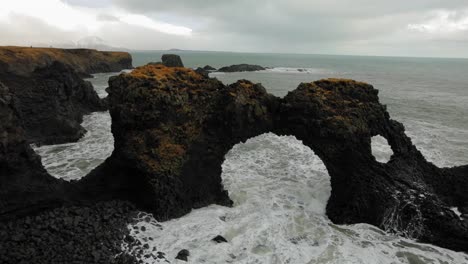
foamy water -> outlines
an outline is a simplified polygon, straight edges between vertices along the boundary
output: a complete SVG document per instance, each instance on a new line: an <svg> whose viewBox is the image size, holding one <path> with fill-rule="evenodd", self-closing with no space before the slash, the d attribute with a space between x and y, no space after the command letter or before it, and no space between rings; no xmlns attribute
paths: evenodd
<svg viewBox="0 0 468 264"><path fill-rule="evenodd" d="M293 137L280 137L273 134L265 134L237 145L227 154L222 175L223 183L235 205L229 208L214 205L193 211L184 217L161 223L145 213L140 213L137 223L128 226L133 236L143 243L137 250L143 250L141 260L145 263L186 263L174 259L181 249L190 250L189 263L353 263L377 264L396 263L452 263L459 264L468 263L467 255L388 234L378 228L363 224L344 226L336 226L326 217L325 208L331 192L329 176L321 160L307 147ZM68 180L81 178L111 154L113 147L113 140L110 130L110 118L108 112L87 115L83 125L88 131L85 137L77 143L34 148L42 157L44 165L52 175ZM434 134L441 138L445 138L437 128L426 133L418 133L418 125L409 127L409 134L415 137L416 145L423 149L423 154L432 159L438 159L437 148L432 142ZM381 162L386 162L391 157L391 151L383 138L376 138L372 140L373 155ZM91 80L100 96L105 96L108 74L100 74ZM225 237L228 242L218 244L211 240L218 235ZM285 76L308 76L303 72L295 73L284 72L279 74ZM273 93L287 93L278 87L273 87ZM146 258L150 254L157 256L158 252L162 259ZM445 156L445 163L450 164L453 160ZM124 250L130 250L124 242L122 246ZM229 73L222 78L232 78Z"/></svg>

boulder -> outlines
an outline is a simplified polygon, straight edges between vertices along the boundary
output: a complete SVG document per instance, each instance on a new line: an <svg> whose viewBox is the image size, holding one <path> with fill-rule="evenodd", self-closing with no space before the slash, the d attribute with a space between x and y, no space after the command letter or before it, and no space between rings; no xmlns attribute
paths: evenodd
<svg viewBox="0 0 468 264"><path fill-rule="evenodd" d="M162 56L162 63L167 67L184 67L184 66L181 59L179 55L171 54L165 54L163 55Z"/></svg>

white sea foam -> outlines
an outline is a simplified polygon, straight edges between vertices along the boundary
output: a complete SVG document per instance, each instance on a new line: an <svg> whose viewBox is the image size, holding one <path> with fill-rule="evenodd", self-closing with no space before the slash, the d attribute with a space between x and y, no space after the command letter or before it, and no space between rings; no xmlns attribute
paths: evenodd
<svg viewBox="0 0 468 264"><path fill-rule="evenodd" d="M387 140L383 137L379 135L371 138L371 143L372 153L378 162L385 163L387 163L390 159L393 154L393 152Z"/></svg>
<svg viewBox="0 0 468 264"><path fill-rule="evenodd" d="M282 73L286 73L305 74L333 74L333 72L329 70L320 68L301 68L283 67L276 67L265 70L265 72ZM259 71L262 72L264 71Z"/></svg>
<svg viewBox="0 0 468 264"><path fill-rule="evenodd" d="M173 263L180 263L174 258L181 249L190 250L189 263L376 263L467 263L468 259L466 255L390 235L375 227L363 224L347 226L336 226L325 216L325 207L331 191L329 176L321 160L308 148L293 137L281 137L271 134L265 134L235 146L226 157L223 167L223 183L235 204L233 208L211 206L193 211L184 217L166 222L160 223L143 213L135 228L129 225L132 235L150 247L143 255L151 253L154 246L157 251L164 252L167 260ZM218 244L210 240L219 235L224 236L229 242ZM158 263L157 259L141 257L145 263ZM143 225L147 231L140 231Z"/></svg>

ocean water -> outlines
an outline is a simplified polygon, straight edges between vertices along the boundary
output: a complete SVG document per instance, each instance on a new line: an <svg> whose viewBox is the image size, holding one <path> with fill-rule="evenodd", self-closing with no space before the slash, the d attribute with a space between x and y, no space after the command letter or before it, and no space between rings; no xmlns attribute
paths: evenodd
<svg viewBox="0 0 468 264"><path fill-rule="evenodd" d="M178 252L183 249L190 250L189 263L363 263L367 264L382 263L452 263L459 264L468 263L468 255L417 242L385 232L375 227L363 224L343 226L334 225L326 216L325 209L331 190L329 176L321 160L313 152L294 137L282 137L272 134L265 134L237 145L227 154L223 167L223 183L235 205L232 209L215 205L195 210L181 218L159 223L150 216L141 212L136 224L128 225L133 236L149 246L136 249L144 252L141 259L144 263L186 263L174 259ZM468 165L468 60L302 55L218 53L210 52L178 52L187 67L210 65L216 67L240 63L251 63L271 67L266 71L250 73L216 73L211 75L226 83L231 83L239 79L246 79L262 83L270 93L282 97L301 83L329 77L349 78L372 83L380 92L381 102L387 105L391 116L405 125L408 134L427 159L439 166ZM34 148L42 157L44 165L52 175L69 180L83 177L112 153L113 138L110 132L110 115L106 112L86 116L83 126L89 131L83 139L76 143ZM373 153L380 162L388 162L391 152L384 138L376 137L372 140ZM158 61L163 52L134 52L134 65L141 65L151 61ZM100 96L105 97L108 77L114 74L97 74L91 81ZM229 242L218 244L211 239L220 234ZM164 253L164 258L158 259L143 257L148 254L158 255L158 251ZM135 250L122 243L123 250Z"/></svg>

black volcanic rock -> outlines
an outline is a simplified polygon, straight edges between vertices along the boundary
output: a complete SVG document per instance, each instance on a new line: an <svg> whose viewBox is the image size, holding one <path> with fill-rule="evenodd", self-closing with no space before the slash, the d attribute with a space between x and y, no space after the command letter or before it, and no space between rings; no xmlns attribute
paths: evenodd
<svg viewBox="0 0 468 264"><path fill-rule="evenodd" d="M219 235L217 236L211 240L217 243L226 243L228 242L223 236Z"/></svg>
<svg viewBox="0 0 468 264"><path fill-rule="evenodd" d="M25 212L29 213L44 210L42 209L61 204L61 190L63 183L50 176L43 167L41 163L40 158L30 147L27 141L18 116L18 109L15 103L14 96L4 84L0 83L0 219L7 217L12 218Z"/></svg>
<svg viewBox="0 0 468 264"><path fill-rule="evenodd" d="M234 65L223 67L219 69L218 68L218 72L248 72L265 70L267 69L263 67L258 65L240 64L238 65Z"/></svg>
<svg viewBox="0 0 468 264"><path fill-rule="evenodd" d="M204 76L205 77L209 77L209 72L207 71L203 68L202 68L198 67L200 68L195 69L195 73L196 72L199 74Z"/></svg>
<svg viewBox="0 0 468 264"><path fill-rule="evenodd" d="M216 68L213 67L209 65L205 65L207 66L203 67L203 70L208 71L216 71Z"/></svg>
<svg viewBox="0 0 468 264"><path fill-rule="evenodd" d="M163 54L161 60L162 58L162 63L167 67L184 67L183 63L179 55L171 54Z"/></svg>
<svg viewBox="0 0 468 264"><path fill-rule="evenodd" d="M440 169L426 161L405 134L403 125L391 119L385 107L378 101L378 91L370 85L350 80L330 79L302 84L283 99L268 94L262 86L243 80L228 86L186 68L170 68L160 65L149 65L110 79L109 100L115 144L115 151L109 159L86 178L87 184L105 186L112 196L131 200L140 208L152 212L159 221L180 216L193 209L211 204L232 205L221 183L221 167L225 155L235 144L267 132L295 136L314 151L323 161L331 177L332 193L327 206L327 214L332 221L339 224L368 223L386 230L455 250L466 251L468 247L468 224L451 211L451 207L467 208L468 168ZM381 135L388 140L394 153L390 161L385 164L376 161L371 151L371 137Z"/></svg>
<svg viewBox="0 0 468 264"><path fill-rule="evenodd" d="M189 251L185 249L184 249L180 251L179 251L176 257L174 258L176 259L184 261L188 261L188 258L190 255Z"/></svg>
<svg viewBox="0 0 468 264"><path fill-rule="evenodd" d="M73 69L68 66L56 61L48 66L37 69L28 76L22 76L11 73L0 72L0 80L9 88L12 95L15 99L19 116L26 134L26 139L32 143L43 144L55 144L76 141L83 136L85 132L84 128L80 125L84 114L88 114L92 112L106 110L106 105L100 99L90 83L82 80L80 76Z"/></svg>

